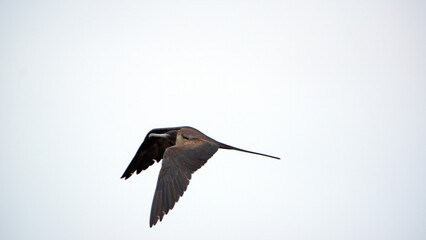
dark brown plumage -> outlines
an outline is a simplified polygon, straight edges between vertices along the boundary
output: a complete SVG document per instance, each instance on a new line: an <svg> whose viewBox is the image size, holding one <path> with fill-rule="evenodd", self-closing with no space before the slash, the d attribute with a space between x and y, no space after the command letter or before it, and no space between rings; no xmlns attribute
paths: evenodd
<svg viewBox="0 0 426 240"><path fill-rule="evenodd" d="M150 220L150 228L154 225L168 213L183 194L187 188L192 174L201 167L216 153L219 148L234 150L260 155L277 159L280 158L264 154L245 150L233 147L219 142L211 138L194 128L190 127L178 127L174 128L159 128L151 130L146 136L133 159L123 174L121 178L127 179L135 172L138 174L153 164L155 159L158 163L163 158L162 166L159 175L152 205Z"/></svg>

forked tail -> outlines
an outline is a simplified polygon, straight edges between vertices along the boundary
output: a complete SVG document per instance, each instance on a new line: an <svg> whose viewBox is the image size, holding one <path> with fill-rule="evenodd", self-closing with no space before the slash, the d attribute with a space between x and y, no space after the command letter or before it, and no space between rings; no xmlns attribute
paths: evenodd
<svg viewBox="0 0 426 240"><path fill-rule="evenodd" d="M259 155L272 158L280 160L280 158L278 157L273 156L260 153L246 150L238 148L228 145L218 142L219 144L219 148L233 150L235 150L248 153Z"/></svg>

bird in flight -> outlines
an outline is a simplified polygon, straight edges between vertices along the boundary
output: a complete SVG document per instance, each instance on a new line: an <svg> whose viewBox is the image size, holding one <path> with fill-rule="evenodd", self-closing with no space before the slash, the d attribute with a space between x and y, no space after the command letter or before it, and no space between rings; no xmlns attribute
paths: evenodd
<svg viewBox="0 0 426 240"><path fill-rule="evenodd" d="M121 178L128 179L135 172L138 174L153 164L155 159L158 163L163 158L162 166L160 170L152 204L150 218L150 228L165 216L173 207L186 190L193 173L201 167L216 153L219 148L224 149L235 150L264 156L277 159L281 158L241 149L221 143L211 138L194 128L190 127L176 127L174 128L160 128L152 129L147 135L127 168Z"/></svg>

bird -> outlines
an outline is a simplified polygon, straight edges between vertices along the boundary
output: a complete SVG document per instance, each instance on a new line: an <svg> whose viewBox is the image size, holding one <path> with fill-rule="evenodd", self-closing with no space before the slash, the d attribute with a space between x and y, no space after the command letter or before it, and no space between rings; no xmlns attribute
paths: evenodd
<svg viewBox="0 0 426 240"><path fill-rule="evenodd" d="M127 179L135 173L138 174L143 170L145 170L156 161L158 162L162 159L162 165L159 174L151 208L150 219L150 228L154 226L159 220L161 222L163 218L174 206L183 195L191 179L192 174L200 168L220 149L235 150L248 153L255 154L279 160L281 158L273 156L234 147L214 140L195 128L187 126L182 127L162 128L155 128L148 132L144 140L137 151L134 157L124 172L121 178Z"/></svg>

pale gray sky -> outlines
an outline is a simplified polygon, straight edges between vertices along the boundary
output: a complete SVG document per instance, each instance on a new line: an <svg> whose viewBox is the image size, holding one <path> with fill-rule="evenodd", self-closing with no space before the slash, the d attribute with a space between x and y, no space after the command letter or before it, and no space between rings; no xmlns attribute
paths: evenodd
<svg viewBox="0 0 426 240"><path fill-rule="evenodd" d="M91 1L0 1L0 133L0 239L321 239L426 239L426 152L425 148L426 128L426 3L421 1ZM126 181L119 179L148 131L157 127L189 125L226 144L281 157L281 161L222 149L201 169L194 174L187 192L161 223L149 229L149 214L160 163Z"/></svg>

